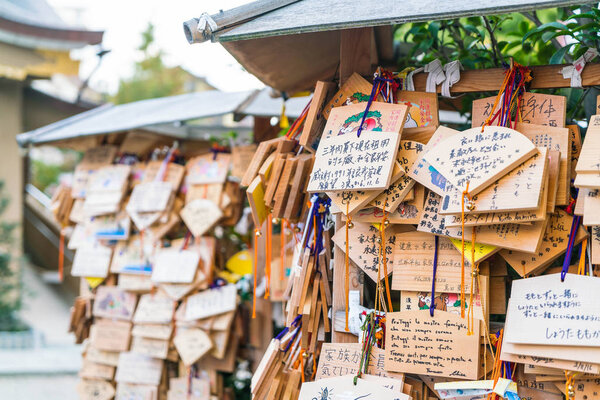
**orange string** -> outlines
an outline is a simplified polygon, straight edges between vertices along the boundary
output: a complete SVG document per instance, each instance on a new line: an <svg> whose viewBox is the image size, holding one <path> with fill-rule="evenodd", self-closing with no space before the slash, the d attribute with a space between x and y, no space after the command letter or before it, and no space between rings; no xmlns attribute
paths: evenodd
<svg viewBox="0 0 600 400"><path fill-rule="evenodd" d="M464 232L465 228L465 213L464 208L465 204L465 196L469 196L468 195L469 182L467 182L466 187L462 194L461 199L461 241L462 245L461 250L461 291L460 295L461 307L461 318L465 318L465 296L464 283L465 279L464 275L465 271L465 236Z"/></svg>
<svg viewBox="0 0 600 400"><path fill-rule="evenodd" d="M253 290L253 300L252 319L256 318L256 303L257 297L256 293L257 281L257 277L258 255L258 235L261 231L259 229L255 229L254 250L254 265L253 263L254 268L253 275L254 275Z"/></svg>
<svg viewBox="0 0 600 400"><path fill-rule="evenodd" d="M386 219L385 207L384 206L381 227L380 229L381 233L381 258L383 263L384 271L384 276L386 292L387 299L389 312L393 312L393 307L391 297L391 292L389 284L387 265L387 258L385 249L386 249L385 223Z"/></svg>
<svg viewBox="0 0 600 400"><path fill-rule="evenodd" d="M351 218L349 214L349 202L347 203L346 212L345 237L346 237L345 250L345 295L346 299L345 304L345 331L349 333L349 327L348 323L349 319L349 225L351 221Z"/></svg>
<svg viewBox="0 0 600 400"><path fill-rule="evenodd" d="M267 219L266 245L265 275L266 277L266 285L264 298L268 299L270 294L271 274L271 268L272 246L272 215L270 212Z"/></svg>
<svg viewBox="0 0 600 400"><path fill-rule="evenodd" d="M304 358L305 352L304 350L301 350L300 358L301 374L301 382L303 383L305 382L305 378L304 374L305 370Z"/></svg>
<svg viewBox="0 0 600 400"><path fill-rule="evenodd" d="M502 361L500 358L502 344L503 336L503 329L501 329L499 336L497 340L497 344L496 353L498 356L495 361L494 366L492 372L492 378L494 381L494 388L497 383L500 377L502 369ZM494 393L488 394L488 399L497 399L497 395Z"/></svg>
<svg viewBox="0 0 600 400"><path fill-rule="evenodd" d="M280 281L284 281L285 268L284 263L285 265L285 231L284 233L285 228L284 227L286 220L282 218L281 220L280 229L280 247L281 245L280 254Z"/></svg>
<svg viewBox="0 0 600 400"><path fill-rule="evenodd" d="M477 269L475 262L475 248L476 232L476 228L472 226L471 251L471 278L470 293L468 313L468 320L467 322L468 330L467 334L472 336L474 327L474 315L473 311L474 293L474 283L475 273Z"/></svg>
<svg viewBox="0 0 600 400"><path fill-rule="evenodd" d="M64 226L60 231L59 247L58 268L58 276L59 282L63 283L64 271L64 250L65 244L64 246L65 238L65 231Z"/></svg>
<svg viewBox="0 0 600 400"><path fill-rule="evenodd" d="M587 239L582 242L581 256L579 260L578 269L578 274L581 275L585 275L585 269L586 271L585 265L587 246Z"/></svg>

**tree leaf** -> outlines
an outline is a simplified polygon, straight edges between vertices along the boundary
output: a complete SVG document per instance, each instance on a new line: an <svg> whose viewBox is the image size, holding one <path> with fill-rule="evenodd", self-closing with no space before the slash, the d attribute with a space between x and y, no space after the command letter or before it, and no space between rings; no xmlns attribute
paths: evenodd
<svg viewBox="0 0 600 400"><path fill-rule="evenodd" d="M550 64L561 64L564 57L572 46L575 44L571 43L561 48L555 52L549 60Z"/></svg>

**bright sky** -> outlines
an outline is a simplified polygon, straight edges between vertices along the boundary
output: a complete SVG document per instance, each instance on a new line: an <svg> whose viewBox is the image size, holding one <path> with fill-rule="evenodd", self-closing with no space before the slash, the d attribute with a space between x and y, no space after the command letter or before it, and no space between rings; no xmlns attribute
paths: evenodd
<svg viewBox="0 0 600 400"><path fill-rule="evenodd" d="M93 30L105 30L103 48L112 50L103 60L100 68L93 77L89 86L100 91L117 92L119 79L132 75L134 63L140 59L140 54L135 50L141 44L141 32L147 27L148 21L155 25L155 37L157 44L166 54L165 63L170 66L180 65L196 75L206 77L213 86L225 91L236 91L262 87L262 83L245 71L229 53L218 43L206 43L190 45L185 38L182 26L183 21L200 16L201 12L216 13L221 9L226 10L251 1L247 0L115 0L47 0L66 22ZM73 52L72 57L81 60L80 76L84 80L97 64L96 47Z"/></svg>

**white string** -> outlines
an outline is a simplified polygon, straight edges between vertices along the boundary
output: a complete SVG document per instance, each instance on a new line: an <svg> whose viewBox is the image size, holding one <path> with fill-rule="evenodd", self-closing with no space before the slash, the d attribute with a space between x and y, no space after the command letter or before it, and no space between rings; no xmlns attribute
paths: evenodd
<svg viewBox="0 0 600 400"><path fill-rule="evenodd" d="M442 84L441 91L442 96L449 98L452 97L450 92L450 88L456 83L460 80L460 71L463 67L459 60L456 60L451 62L444 65L443 69L445 73L445 79Z"/></svg>
<svg viewBox="0 0 600 400"><path fill-rule="evenodd" d="M444 72L441 61L439 59L435 59L424 67L424 72L428 73L426 85L426 92L434 93L437 92L437 85L438 85L445 81L446 78Z"/></svg>
<svg viewBox="0 0 600 400"><path fill-rule="evenodd" d="M598 51L595 49L588 49L583 55L573 62L571 66L563 67L560 71L564 79L570 79L570 86L574 88L582 88L582 83L581 74L587 62L591 61L593 59L599 55Z"/></svg>
<svg viewBox="0 0 600 400"><path fill-rule="evenodd" d="M208 13L204 12L203 12L199 18L198 23L197 30L206 36L210 36L210 34L218 29L218 27L216 23ZM207 26L209 27L208 31L206 30Z"/></svg>

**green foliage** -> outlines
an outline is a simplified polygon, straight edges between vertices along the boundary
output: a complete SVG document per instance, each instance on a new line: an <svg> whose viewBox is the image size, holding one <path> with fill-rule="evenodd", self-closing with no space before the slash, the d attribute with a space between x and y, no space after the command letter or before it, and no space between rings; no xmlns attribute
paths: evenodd
<svg viewBox="0 0 600 400"><path fill-rule="evenodd" d="M150 23L147 28L142 34L142 43L138 49L143 55L143 59L136 63L134 73L131 78L120 80L118 92L113 99L114 103L121 104L146 99L162 97L180 94L184 93L185 82L188 76L187 72L179 67L175 67L171 68L164 65L163 60L164 53L159 49L155 49L154 26Z"/></svg>
<svg viewBox="0 0 600 400"><path fill-rule="evenodd" d="M24 325L18 321L17 312L21 307L21 300L19 291L20 287L20 281L12 266L10 250L13 242L13 233L16 227L16 223L10 223L6 222L1 219L9 204L9 200L4 194L4 182L0 180L0 331L7 331L20 330L24 329Z"/></svg>
<svg viewBox="0 0 600 400"><path fill-rule="evenodd" d="M576 14L569 14L567 9L560 10L568 22L565 23L554 21L543 24L528 32L523 38L523 43L530 41L540 41L546 43L550 42L558 37L562 37L567 38L568 43L554 52L549 61L550 64L558 64L562 63L566 55L571 54L573 59L577 59L582 55L590 48L600 49L600 10L596 8L589 8L589 12L583 12Z"/></svg>
<svg viewBox="0 0 600 400"><path fill-rule="evenodd" d="M397 62L400 69L407 67L420 67L439 57L443 64L459 59L465 69L484 69L507 65L511 58L518 63L528 66L571 62L582 54L589 48L600 48L600 10L588 6L576 6L567 8L541 10L528 13L515 13L496 16L472 17L450 20L405 24L395 28L395 41L410 43L407 51L398 58ZM569 116L570 120L585 118L583 107L577 107L585 97L583 89L567 89L551 90L546 92L568 96L569 105L575 106ZM491 95L496 93L480 93L462 95L460 113L465 114L470 112L473 99ZM565 38L567 39L565 47L561 44Z"/></svg>

